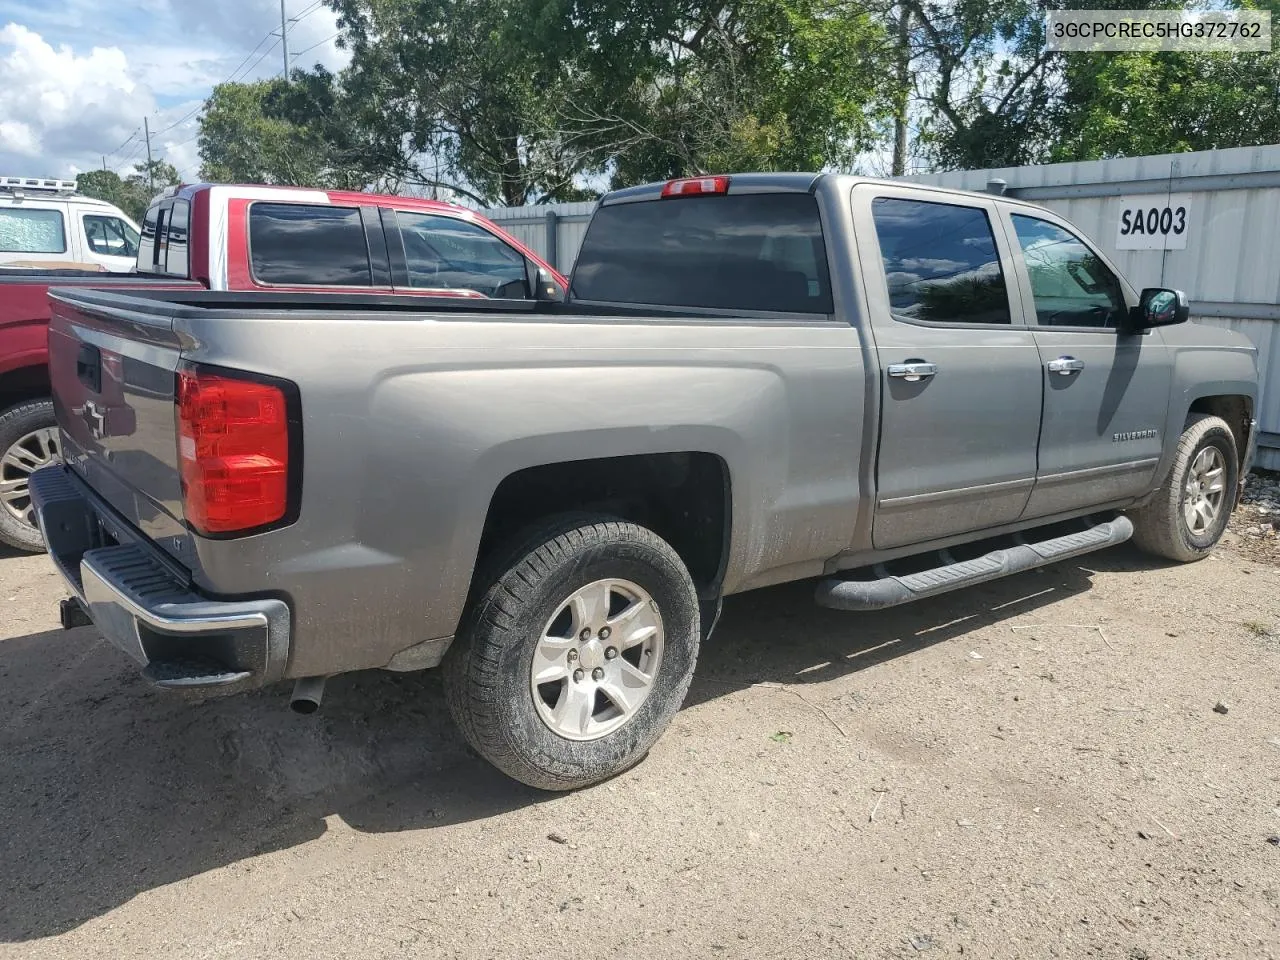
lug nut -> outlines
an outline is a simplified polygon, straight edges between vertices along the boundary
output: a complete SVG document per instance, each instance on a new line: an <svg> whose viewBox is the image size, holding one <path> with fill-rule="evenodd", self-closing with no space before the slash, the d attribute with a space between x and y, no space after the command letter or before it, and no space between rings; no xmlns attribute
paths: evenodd
<svg viewBox="0 0 1280 960"><path fill-rule="evenodd" d="M593 669L592 674L592 679L598 681L604 678L604 670L599 667Z"/></svg>
<svg viewBox="0 0 1280 960"><path fill-rule="evenodd" d="M577 650L571 648L567 654L567 659L572 662L577 660L579 655Z"/></svg>
<svg viewBox="0 0 1280 960"><path fill-rule="evenodd" d="M605 652L606 659L610 660L615 659L618 655L618 650L613 647L608 647Z"/></svg>
<svg viewBox="0 0 1280 960"><path fill-rule="evenodd" d="M608 639L611 634L611 629L607 626L600 628L599 637L602 641Z"/></svg>
<svg viewBox="0 0 1280 960"><path fill-rule="evenodd" d="M581 682L584 678L584 672L581 668L574 670L573 677L574 682Z"/></svg>
<svg viewBox="0 0 1280 960"><path fill-rule="evenodd" d="M591 632L589 628L583 628L578 636L583 643L589 640L591 636Z"/></svg>

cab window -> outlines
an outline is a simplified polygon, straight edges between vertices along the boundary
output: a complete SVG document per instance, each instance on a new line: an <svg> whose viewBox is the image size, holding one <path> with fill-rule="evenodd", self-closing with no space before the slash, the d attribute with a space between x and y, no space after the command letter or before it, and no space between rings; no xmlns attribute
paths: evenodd
<svg viewBox="0 0 1280 960"><path fill-rule="evenodd" d="M1011 318L1007 288L988 214L981 208L928 201L884 197L873 200L872 210L888 288L891 315L896 319L929 323L1010 324Z"/></svg>
<svg viewBox="0 0 1280 960"><path fill-rule="evenodd" d="M86 240L91 251L99 255L135 258L138 250L139 234L135 229L119 217L102 215L84 215L83 220Z"/></svg>
<svg viewBox="0 0 1280 960"><path fill-rule="evenodd" d="M396 218L401 230L410 286L422 288L470 290L492 297L522 299L528 297L525 259L520 253L482 227L457 218L397 211Z"/></svg>
<svg viewBox="0 0 1280 960"><path fill-rule="evenodd" d="M1095 253L1073 234L1058 225L1033 216L1013 214L1012 219L1032 288L1038 325L1116 329L1127 309L1119 281Z"/></svg>
<svg viewBox="0 0 1280 960"><path fill-rule="evenodd" d="M61 254L67 251L63 215L57 210L32 208L0 207L0 252L9 253Z"/></svg>

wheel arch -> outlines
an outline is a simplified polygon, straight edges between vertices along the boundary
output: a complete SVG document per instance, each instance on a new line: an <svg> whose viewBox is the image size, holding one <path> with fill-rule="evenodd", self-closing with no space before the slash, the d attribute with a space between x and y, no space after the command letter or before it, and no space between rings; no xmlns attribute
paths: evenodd
<svg viewBox="0 0 1280 960"><path fill-rule="evenodd" d="M733 525L733 490L729 464L719 454L694 450L646 453L549 463L526 467L510 473L498 484L489 500L475 566L478 570L492 552L525 528L553 515L582 510L606 514L647 527L671 544L686 565L706 608L717 607L729 559Z"/></svg>
<svg viewBox="0 0 1280 960"><path fill-rule="evenodd" d="M0 373L0 413L20 404L51 397L51 386L47 364L29 364Z"/></svg>

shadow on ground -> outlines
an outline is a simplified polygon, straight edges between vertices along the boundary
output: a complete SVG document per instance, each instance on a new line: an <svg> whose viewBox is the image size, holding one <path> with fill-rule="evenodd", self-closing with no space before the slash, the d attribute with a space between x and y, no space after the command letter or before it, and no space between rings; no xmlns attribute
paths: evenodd
<svg viewBox="0 0 1280 960"><path fill-rule="evenodd" d="M467 751L449 720L436 674L398 675L373 671L332 681L321 713L305 719L287 712L283 688L193 706L156 691L139 679L121 656L87 629L38 633L0 643L0 942L23 941L64 932L153 888L271 851L287 848L323 835L330 814L365 832L418 829L489 817L539 802L547 796L509 781ZM1140 571L1152 565L1130 549L1121 549L870 616L823 610L812 605L812 583L791 584L729 599L720 627L704 648L688 704L693 706L757 682L814 683L836 678L1039 608L1090 588L1089 570Z"/></svg>

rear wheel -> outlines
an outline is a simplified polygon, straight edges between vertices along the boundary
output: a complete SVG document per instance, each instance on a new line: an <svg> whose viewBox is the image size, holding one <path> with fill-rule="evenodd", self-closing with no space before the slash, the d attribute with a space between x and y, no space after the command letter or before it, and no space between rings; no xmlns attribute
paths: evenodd
<svg viewBox="0 0 1280 960"><path fill-rule="evenodd" d="M1178 444L1168 476L1153 499L1131 515L1135 527L1134 544L1146 552L1172 560L1186 562L1202 559L1214 548L1225 530L1234 501L1239 463L1235 437L1227 423L1219 417L1206 414L1193 414L1188 420Z"/></svg>
<svg viewBox="0 0 1280 960"><path fill-rule="evenodd" d="M552 520L506 552L491 569L443 666L450 710L469 743L484 757L515 780L546 790L568 790L593 784L624 771L642 759L678 711L691 681L699 643L698 599L690 576L673 548L653 532L637 525L600 517L577 517Z"/></svg>
<svg viewBox="0 0 1280 960"><path fill-rule="evenodd" d="M30 475L36 470L60 460L60 441L52 400L36 400L13 407L0 414L0 542L25 551L38 552L45 548L36 523L29 488Z"/></svg>

